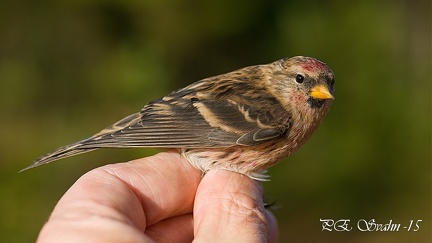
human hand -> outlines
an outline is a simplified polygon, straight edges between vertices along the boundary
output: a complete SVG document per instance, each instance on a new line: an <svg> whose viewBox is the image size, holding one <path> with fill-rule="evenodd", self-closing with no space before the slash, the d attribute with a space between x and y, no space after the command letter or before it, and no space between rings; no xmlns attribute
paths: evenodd
<svg viewBox="0 0 432 243"><path fill-rule="evenodd" d="M176 151L166 151L153 156L124 163L111 164L93 170L85 174L68 190L55 207L48 221L40 232L37 242L192 242L277 242L278 234L276 218L263 207L263 191L260 183L238 173L225 170L212 170L204 176Z"/></svg>

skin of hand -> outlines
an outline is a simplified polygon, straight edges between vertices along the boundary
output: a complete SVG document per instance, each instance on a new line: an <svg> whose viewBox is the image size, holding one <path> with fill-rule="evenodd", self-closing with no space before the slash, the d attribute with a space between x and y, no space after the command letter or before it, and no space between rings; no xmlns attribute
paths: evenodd
<svg viewBox="0 0 432 243"><path fill-rule="evenodd" d="M278 228L275 216L264 208L263 199L263 191L261 183L246 176L232 171L221 169L209 171L203 178L202 172L193 167L178 151L170 150L153 156L124 163L110 164L93 170L84 175L68 190L55 207L49 219L41 230L37 243L64 242L187 242L278 242Z"/></svg>

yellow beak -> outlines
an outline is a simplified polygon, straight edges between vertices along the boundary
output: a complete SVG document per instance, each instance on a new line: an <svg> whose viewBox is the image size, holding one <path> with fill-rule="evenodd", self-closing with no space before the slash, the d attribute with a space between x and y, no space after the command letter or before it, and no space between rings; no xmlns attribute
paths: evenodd
<svg viewBox="0 0 432 243"><path fill-rule="evenodd" d="M327 86L327 85L320 84L318 85L314 85L316 86L312 87L310 95L314 98L317 99L334 99L333 95L330 92Z"/></svg>

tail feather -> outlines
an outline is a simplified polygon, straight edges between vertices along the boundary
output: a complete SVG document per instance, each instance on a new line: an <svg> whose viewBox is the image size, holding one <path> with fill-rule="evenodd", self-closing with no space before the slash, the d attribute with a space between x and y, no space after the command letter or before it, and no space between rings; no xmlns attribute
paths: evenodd
<svg viewBox="0 0 432 243"><path fill-rule="evenodd" d="M89 144L91 141L98 140L104 137L104 136L125 128L139 122L140 120L140 113L136 113L126 117L89 138L85 139L69 145L64 146L50 153L44 155L35 160L33 164L21 170L20 172L61 159L80 154L92 151L104 146L104 143L92 145ZM122 147L120 142L110 146L111 147Z"/></svg>
<svg viewBox="0 0 432 243"><path fill-rule="evenodd" d="M39 166L45 164L49 163L53 161L84 153L92 151L98 149L96 148L81 148L79 147L83 145L84 140L79 142L59 148L53 152L47 154L40 157L33 162L33 164L21 170L20 172Z"/></svg>

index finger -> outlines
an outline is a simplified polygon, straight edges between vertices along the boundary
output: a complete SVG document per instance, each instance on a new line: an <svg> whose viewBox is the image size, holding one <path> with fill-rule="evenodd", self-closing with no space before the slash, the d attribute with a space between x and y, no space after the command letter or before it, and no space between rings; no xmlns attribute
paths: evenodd
<svg viewBox="0 0 432 243"><path fill-rule="evenodd" d="M85 174L65 193L56 206L50 218L63 216L78 212L95 214L100 213L107 213L100 208L111 208L118 212L119 217L126 217L122 220L131 222L138 228L142 230L164 219L185 214L192 213L194 196L201 178L201 172L193 167L182 155L175 151L167 151L150 157L139 159L125 163L112 164L97 168Z"/></svg>

